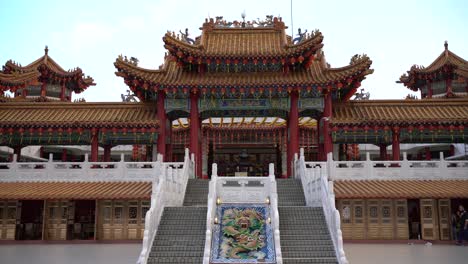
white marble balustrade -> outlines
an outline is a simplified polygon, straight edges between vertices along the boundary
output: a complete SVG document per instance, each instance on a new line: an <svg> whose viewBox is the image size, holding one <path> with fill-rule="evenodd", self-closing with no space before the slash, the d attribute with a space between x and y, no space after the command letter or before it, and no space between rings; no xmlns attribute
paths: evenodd
<svg viewBox="0 0 468 264"><path fill-rule="evenodd" d="M86 156L84 162L60 162L52 161L52 155L47 162L16 162L16 155L13 162L4 163L0 163L0 182L16 182L20 181L37 182L53 181L60 182L65 182L82 181L86 182L103 181L153 181L154 177L159 174L160 166L158 161L150 162L124 162L122 157L120 162L90 162ZM165 165L170 167L170 162Z"/></svg>

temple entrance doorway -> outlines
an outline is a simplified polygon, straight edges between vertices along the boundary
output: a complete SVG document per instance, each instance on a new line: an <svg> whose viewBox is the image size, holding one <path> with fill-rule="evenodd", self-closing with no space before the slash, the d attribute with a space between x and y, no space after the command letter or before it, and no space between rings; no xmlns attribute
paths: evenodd
<svg viewBox="0 0 468 264"><path fill-rule="evenodd" d="M17 240L38 240L42 239L43 231L43 222L44 204L44 200L22 200L18 202L17 218L17 222L16 233Z"/></svg>
<svg viewBox="0 0 468 264"><path fill-rule="evenodd" d="M275 174L277 177L281 176L280 172L282 171L281 156L282 154L277 144L271 143L272 144L263 143L261 144L224 144L217 146L217 148L210 152L208 157L209 169L214 162L218 165L218 176L269 176L269 164L272 163L275 165ZM210 178L211 176L211 171L208 171Z"/></svg>
<svg viewBox="0 0 468 264"><path fill-rule="evenodd" d="M75 209L73 223L69 226L70 234L69 238L74 239L87 240L91 240L95 238L95 220L96 200L75 200Z"/></svg>
<svg viewBox="0 0 468 264"><path fill-rule="evenodd" d="M421 219L420 204L420 200L418 199L408 199L408 215L409 239L422 239L421 232Z"/></svg>

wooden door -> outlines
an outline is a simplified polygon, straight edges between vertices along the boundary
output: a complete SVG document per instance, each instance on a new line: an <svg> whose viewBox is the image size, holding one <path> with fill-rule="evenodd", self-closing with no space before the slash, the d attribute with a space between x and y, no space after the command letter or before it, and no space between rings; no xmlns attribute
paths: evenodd
<svg viewBox="0 0 468 264"><path fill-rule="evenodd" d="M67 236L67 226L69 206L69 200L56 200L54 201L46 201L45 209L46 214L45 229L45 240L66 240Z"/></svg>
<svg viewBox="0 0 468 264"><path fill-rule="evenodd" d="M17 201L11 201L3 200L5 201L0 201L0 240L15 240L16 224Z"/></svg>
<svg viewBox="0 0 468 264"><path fill-rule="evenodd" d="M380 211L379 200L368 200L367 203L367 239L379 239L380 237L379 231L380 227L380 220L379 222L380 215Z"/></svg>
<svg viewBox="0 0 468 264"><path fill-rule="evenodd" d="M397 199L399 200L395 200L395 229L394 227L395 233L395 239L409 239L408 219L408 215L407 200L405 199Z"/></svg>
<svg viewBox="0 0 468 264"><path fill-rule="evenodd" d="M380 220L379 237L381 239L393 239L394 237L394 218L393 201L391 200L381 200L380 203L381 216Z"/></svg>
<svg viewBox="0 0 468 264"><path fill-rule="evenodd" d="M128 205L126 208L128 218L127 219L127 229L128 239L136 239L140 237L140 229L139 227L141 218L139 214L141 213L139 209L139 202L137 201L130 201L129 200Z"/></svg>
<svg viewBox="0 0 468 264"><path fill-rule="evenodd" d="M450 199L439 199L438 202L439 222L439 236L441 240L450 240L450 227L451 229L450 222L451 213L450 206Z"/></svg>
<svg viewBox="0 0 468 264"><path fill-rule="evenodd" d="M436 201L433 199L420 199L421 219L422 239L427 240L438 240L438 233L437 212Z"/></svg>
<svg viewBox="0 0 468 264"><path fill-rule="evenodd" d="M352 217L353 221L352 236L353 239L365 239L366 237L365 213L365 200L352 200Z"/></svg>

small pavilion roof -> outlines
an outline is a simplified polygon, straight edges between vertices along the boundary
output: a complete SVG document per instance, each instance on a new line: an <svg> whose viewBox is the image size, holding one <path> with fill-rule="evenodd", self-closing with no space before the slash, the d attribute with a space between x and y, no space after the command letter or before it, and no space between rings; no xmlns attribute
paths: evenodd
<svg viewBox="0 0 468 264"><path fill-rule="evenodd" d="M46 72L52 73L52 78L57 78L62 79L66 82L76 82L76 88L73 90L77 93L80 93L88 87L95 86L94 79L89 76L85 77L81 69L77 68L66 71L48 55L48 47L46 46L44 55L33 62L25 66L22 66L9 59L3 67L3 71L0 71L0 89L7 90L13 87L20 88L36 83L38 83L40 77Z"/></svg>
<svg viewBox="0 0 468 264"><path fill-rule="evenodd" d="M427 123L448 124L468 124L468 98L462 98L458 99L437 99L415 100L388 100L350 101L333 105L333 116L331 120L331 125L357 125L380 124L423 124Z"/></svg>
<svg viewBox="0 0 468 264"><path fill-rule="evenodd" d="M159 121L155 119L155 105L140 103L81 103L59 102L45 102L40 104L23 102L8 102L6 103L0 103L0 127L134 127L139 128L143 127L148 128L159 126Z"/></svg>
<svg viewBox="0 0 468 264"><path fill-rule="evenodd" d="M417 91L421 84L417 82L422 79L422 77L436 73L442 70L446 67L452 67L457 75L461 76L468 79L468 62L454 53L448 49L448 43L446 42L444 43L445 49L429 66L425 67L423 66L413 65L410 70L406 73L402 75L397 83L402 83L410 89Z"/></svg>

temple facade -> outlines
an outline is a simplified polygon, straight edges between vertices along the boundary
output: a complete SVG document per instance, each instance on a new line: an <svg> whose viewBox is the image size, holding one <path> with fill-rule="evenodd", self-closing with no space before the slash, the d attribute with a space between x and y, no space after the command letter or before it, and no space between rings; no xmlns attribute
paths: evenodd
<svg viewBox="0 0 468 264"><path fill-rule="evenodd" d="M308 168L328 166L328 179L334 182L337 208L340 213L344 239L408 239L451 240L450 215L460 203L468 207L468 163L447 158L465 157L468 138L468 62L450 51L447 42L441 55L428 67L414 66L397 81L412 90L421 92L421 99L353 100L363 80L373 72L371 59L366 54L350 56L350 64L335 68L326 61L322 33L318 30L293 37L286 34L286 27L281 18L271 18L259 24L208 19L202 24L200 36L190 39L187 31L178 35L170 31L163 37L166 54L163 64L156 70L139 67L137 59L120 55L114 63L117 77L121 77L138 102L91 103L72 100L73 93L79 93L96 83L79 68L66 71L50 57L47 47L43 56L25 67L8 60L0 72L0 146L11 149L11 155L0 155L0 239L21 240L39 239L52 240L79 239L143 239L146 213L154 204L150 201L156 189L152 173L162 164L175 175L183 174L183 165L192 160L194 178L212 179L212 164L217 164L217 176L262 176L275 175L277 179L297 177L297 160L304 159ZM428 170L441 166L449 175L407 177L418 165ZM22 154L29 147L35 147L37 160ZM377 154L371 156L362 151L363 145L372 145ZM391 177L379 179L380 170L393 173ZM272 175L269 163L274 163Z"/></svg>

